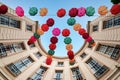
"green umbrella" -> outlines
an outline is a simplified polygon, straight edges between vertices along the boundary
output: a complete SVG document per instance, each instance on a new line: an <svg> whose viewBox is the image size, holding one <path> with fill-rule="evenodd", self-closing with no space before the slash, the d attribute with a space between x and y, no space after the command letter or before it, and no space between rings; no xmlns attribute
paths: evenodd
<svg viewBox="0 0 120 80"><path fill-rule="evenodd" d="M65 45L66 44L70 44L72 41L73 40L69 37L66 37L64 40Z"/></svg>
<svg viewBox="0 0 120 80"><path fill-rule="evenodd" d="M53 50L49 50L48 53L50 55L54 55L55 51Z"/></svg>
<svg viewBox="0 0 120 80"><path fill-rule="evenodd" d="M86 15L89 16L93 16L95 12L95 7L94 9L91 5L90 7L87 7L86 10Z"/></svg>
<svg viewBox="0 0 120 80"><path fill-rule="evenodd" d="M76 21L75 19L71 17L71 19L70 17L67 21L67 24L70 26L74 25Z"/></svg>
<svg viewBox="0 0 120 80"><path fill-rule="evenodd" d="M120 0L111 0L111 1L113 4L117 4L120 3Z"/></svg>
<svg viewBox="0 0 120 80"><path fill-rule="evenodd" d="M36 33L34 33L34 37L37 39L41 38L39 37L41 36Z"/></svg>
<svg viewBox="0 0 120 80"><path fill-rule="evenodd" d="M34 16L38 13L38 9L35 7L31 7L29 10L29 14L32 16Z"/></svg>

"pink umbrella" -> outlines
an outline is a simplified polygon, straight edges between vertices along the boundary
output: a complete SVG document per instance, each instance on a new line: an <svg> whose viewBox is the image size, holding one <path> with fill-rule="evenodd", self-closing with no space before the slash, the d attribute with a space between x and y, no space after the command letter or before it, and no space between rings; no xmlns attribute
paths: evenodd
<svg viewBox="0 0 120 80"><path fill-rule="evenodd" d="M22 7L18 6L17 5L15 12L16 10L16 14L21 17L24 16L24 11Z"/></svg>

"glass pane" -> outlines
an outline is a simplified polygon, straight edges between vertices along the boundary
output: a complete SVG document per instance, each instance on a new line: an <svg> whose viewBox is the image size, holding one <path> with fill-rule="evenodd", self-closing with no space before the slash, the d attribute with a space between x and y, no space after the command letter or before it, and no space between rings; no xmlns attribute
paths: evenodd
<svg viewBox="0 0 120 80"><path fill-rule="evenodd" d="M105 54L109 54L107 55L111 56L114 50L114 47L109 46L105 53Z"/></svg>
<svg viewBox="0 0 120 80"><path fill-rule="evenodd" d="M7 55L5 46L1 43L0 44L0 57L8 56Z"/></svg>
<svg viewBox="0 0 120 80"><path fill-rule="evenodd" d="M72 70L72 75L74 80L83 80L83 79L80 72L79 68L74 68L70 69Z"/></svg>
<svg viewBox="0 0 120 80"><path fill-rule="evenodd" d="M20 62L15 63L14 65L21 71L25 69L25 64L20 61Z"/></svg>
<svg viewBox="0 0 120 80"><path fill-rule="evenodd" d="M120 16L118 16L114 18L114 26L120 25Z"/></svg>
<svg viewBox="0 0 120 80"><path fill-rule="evenodd" d="M86 56L86 54L84 52L83 54L79 56L82 58L85 58Z"/></svg>
<svg viewBox="0 0 120 80"><path fill-rule="evenodd" d="M108 27L112 27L113 25L113 20L111 19L112 20L108 20Z"/></svg>
<svg viewBox="0 0 120 80"><path fill-rule="evenodd" d="M32 25L26 25L27 30L32 31Z"/></svg>
<svg viewBox="0 0 120 80"><path fill-rule="evenodd" d="M36 73L38 74L42 74L44 71L44 70L40 68Z"/></svg>
<svg viewBox="0 0 120 80"><path fill-rule="evenodd" d="M112 56L111 54L111 58L116 59L118 59L120 56L120 45L117 45L114 50Z"/></svg>
<svg viewBox="0 0 120 80"><path fill-rule="evenodd" d="M58 66L60 67L63 66L63 62L58 62Z"/></svg>
<svg viewBox="0 0 120 80"><path fill-rule="evenodd" d="M6 53L9 54L11 53L10 46L11 45L5 45L6 49Z"/></svg>
<svg viewBox="0 0 120 80"><path fill-rule="evenodd" d="M10 18L6 16L0 15L0 24L10 26L11 27L20 28L20 21L15 20Z"/></svg>
<svg viewBox="0 0 120 80"><path fill-rule="evenodd" d="M9 18L5 16L0 15L0 24L9 26Z"/></svg>
<svg viewBox="0 0 120 80"><path fill-rule="evenodd" d="M55 71L54 80L62 80L62 77L63 71Z"/></svg>
<svg viewBox="0 0 120 80"><path fill-rule="evenodd" d="M107 55L114 59L118 59L120 55L120 45L116 45L116 48L115 46L103 45L100 44L97 49L97 51L102 52L102 53Z"/></svg>
<svg viewBox="0 0 120 80"><path fill-rule="evenodd" d="M103 25L104 27L103 26L104 29L107 28L113 27L114 22L113 19L111 19L107 21L104 21Z"/></svg>
<svg viewBox="0 0 120 80"><path fill-rule="evenodd" d="M28 58L26 58L23 60L22 61L26 67L27 66L30 65L33 61L29 56Z"/></svg>
<svg viewBox="0 0 120 80"><path fill-rule="evenodd" d="M31 78L34 80L41 80L41 75L38 74L34 74Z"/></svg>
<svg viewBox="0 0 120 80"><path fill-rule="evenodd" d="M8 20L10 21L9 25L10 23L10 26L17 28L20 28L20 21L15 20L13 19Z"/></svg>
<svg viewBox="0 0 120 80"><path fill-rule="evenodd" d="M15 75L19 75L21 73L19 69L13 64L11 64L7 66L11 72L15 74Z"/></svg>
<svg viewBox="0 0 120 80"><path fill-rule="evenodd" d="M13 45L16 52L20 52L26 49L25 48L25 47L23 43L14 43Z"/></svg>
<svg viewBox="0 0 120 80"><path fill-rule="evenodd" d="M36 47L35 46L35 44L28 45L30 46L30 48Z"/></svg>
<svg viewBox="0 0 120 80"><path fill-rule="evenodd" d="M88 64L93 71L96 72L101 68L101 65L94 60L92 59L90 59L88 63Z"/></svg>
<svg viewBox="0 0 120 80"><path fill-rule="evenodd" d="M4 56L10 55L14 53L17 53L23 51L23 47L20 45L24 43L3 43L5 44L1 43L0 44L0 56L2 57L6 57Z"/></svg>
<svg viewBox="0 0 120 80"><path fill-rule="evenodd" d="M41 80L43 76L43 75L47 69L48 68L43 67L39 67L41 68L37 70L33 76L29 79L27 80L32 80L30 79L37 80Z"/></svg>
<svg viewBox="0 0 120 80"><path fill-rule="evenodd" d="M100 65L99 63L91 58L90 57L89 62L87 62L90 66L92 70L93 70L95 74L93 74L97 77L100 77L107 69L107 67L105 66Z"/></svg>
<svg viewBox="0 0 120 80"><path fill-rule="evenodd" d="M94 75L99 78L102 74L106 72L107 68L106 66L102 66Z"/></svg>
<svg viewBox="0 0 120 80"><path fill-rule="evenodd" d="M93 31L98 31L98 25L94 26L93 27Z"/></svg>
<svg viewBox="0 0 120 80"><path fill-rule="evenodd" d="M35 54L35 56L39 59L42 55L38 52L38 53Z"/></svg>
<svg viewBox="0 0 120 80"><path fill-rule="evenodd" d="M97 46L97 51L104 53L105 53L108 47L109 46L99 44L98 48Z"/></svg>
<svg viewBox="0 0 120 80"><path fill-rule="evenodd" d="M12 45L11 43L10 48L11 53L15 53L15 50L13 44Z"/></svg>

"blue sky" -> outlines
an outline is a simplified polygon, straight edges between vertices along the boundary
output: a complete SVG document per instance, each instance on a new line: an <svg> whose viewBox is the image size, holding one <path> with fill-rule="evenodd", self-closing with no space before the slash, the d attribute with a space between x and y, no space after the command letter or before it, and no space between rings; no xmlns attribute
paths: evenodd
<svg viewBox="0 0 120 80"><path fill-rule="evenodd" d="M25 15L33 20L38 21L40 25L46 23L46 21L48 18L52 18L56 21L55 22L54 26L50 28L48 32L47 32L40 38L43 46L47 52L49 50L50 38L53 36L52 33L53 28L57 27L61 29L61 31L66 28L68 28L71 32L70 37L72 38L73 50L75 52L76 52L80 49L84 42L84 39L75 31L74 31L72 26L68 26L67 21L68 17L69 19L68 13L70 9L74 7L78 8L81 7L86 7L84 8L91 6L93 6L95 8L96 12L94 15L95 16L89 17L88 16L78 17L74 18L76 19L76 23L78 23L82 25L82 27L86 29L86 27L87 21L91 21L98 17L99 17L99 15L97 11L99 7L100 6L104 5L108 7L108 9L110 9L112 5L111 0L0 0L0 2L4 3L5 4L14 9L18 6L24 7L23 8L25 12ZM64 38L61 34L59 37L58 35L58 38L59 40L57 44L57 48L55 50L55 56L60 56L58 57L67 56L67 50L65 49ZM30 7L37 7L39 9L44 7L48 9L48 13L47 16L43 17L39 16L39 12L36 16L30 16L28 13ZM66 15L66 16L62 18L58 18L56 15L57 10L59 9L62 8L66 9L67 14Z"/></svg>

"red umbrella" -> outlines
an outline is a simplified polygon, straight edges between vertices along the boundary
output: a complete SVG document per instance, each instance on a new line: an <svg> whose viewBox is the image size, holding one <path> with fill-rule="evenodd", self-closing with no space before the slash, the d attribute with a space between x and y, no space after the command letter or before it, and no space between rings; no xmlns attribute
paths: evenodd
<svg viewBox="0 0 120 80"><path fill-rule="evenodd" d="M87 39L89 36L89 34L87 33L85 33L81 36L85 39Z"/></svg>
<svg viewBox="0 0 120 80"><path fill-rule="evenodd" d="M48 32L49 28L47 24L42 24L41 29L46 32L47 30Z"/></svg>
<svg viewBox="0 0 120 80"><path fill-rule="evenodd" d="M62 31L62 35L65 37L69 36L70 34L70 30L69 29L65 29Z"/></svg>
<svg viewBox="0 0 120 80"><path fill-rule="evenodd" d="M69 59L73 59L74 57L74 53L71 49L70 52L69 50L67 54L69 58Z"/></svg>
<svg viewBox="0 0 120 80"><path fill-rule="evenodd" d="M56 46L55 44L50 44L49 46L50 50L55 50Z"/></svg>
<svg viewBox="0 0 120 80"><path fill-rule="evenodd" d="M57 11L57 16L61 18L61 17L65 16L66 12L66 10L62 8Z"/></svg>
<svg viewBox="0 0 120 80"><path fill-rule="evenodd" d="M54 24L54 19L53 18L49 18L46 22L48 26L53 26Z"/></svg>
<svg viewBox="0 0 120 80"><path fill-rule="evenodd" d="M118 15L116 14L120 13L120 4L114 4L110 10L111 13L115 15Z"/></svg>
<svg viewBox="0 0 120 80"><path fill-rule="evenodd" d="M82 28L80 28L79 33L80 35L84 35L82 34L86 33L86 30Z"/></svg>
<svg viewBox="0 0 120 80"><path fill-rule="evenodd" d="M52 57L47 57L46 62L47 65L51 65L52 61Z"/></svg>
<svg viewBox="0 0 120 80"><path fill-rule="evenodd" d="M50 43L56 44L58 42L58 38L56 37L51 37L50 41L52 42Z"/></svg>
<svg viewBox="0 0 120 80"><path fill-rule="evenodd" d="M5 5L1 5L0 8L0 14L6 14L8 11L8 7Z"/></svg>
<svg viewBox="0 0 120 80"><path fill-rule="evenodd" d="M76 8L71 8L69 11L69 15L70 17L74 17L78 15L78 9Z"/></svg>

